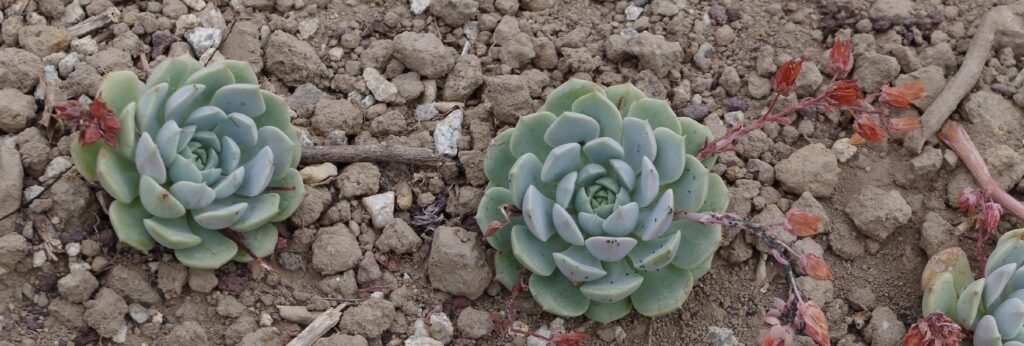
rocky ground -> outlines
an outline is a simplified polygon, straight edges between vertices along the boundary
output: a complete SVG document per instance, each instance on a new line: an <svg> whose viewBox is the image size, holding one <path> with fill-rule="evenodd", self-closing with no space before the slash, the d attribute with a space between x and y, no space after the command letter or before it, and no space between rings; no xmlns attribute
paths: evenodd
<svg viewBox="0 0 1024 346"><path fill-rule="evenodd" d="M0 268L0 344L211 344L282 345L321 311L348 303L337 327L317 345L463 345L526 344L526 337L503 336L492 329L492 316L505 316L508 293L491 281L490 254L471 219L486 184L481 161L493 135L539 107L548 92L571 77L609 85L631 81L651 96L668 99L679 115L698 119L717 133L764 110L775 66L793 57L806 58L796 96L814 95L828 79L824 53L834 37L851 37L856 55L853 75L869 93L887 84L921 80L929 94L903 115L917 116L928 107L958 67L980 17L1000 1L878 0L811 1L581 0L171 0L149 1L85 0L0 0ZM280 228L288 242L268 261L278 272L233 263L217 271L188 270L164 251L141 254L117 243L97 199L96 188L69 167L69 131L49 121L53 104L94 95L104 73L127 68L143 78L163 58L189 53L204 63L226 58L248 61L258 72L262 86L286 97L307 145L386 143L439 149L455 157L439 167L363 163L304 167L308 195L299 210ZM974 182L955 155L932 138L920 154L904 148L899 139L856 148L848 144L850 116L813 110L802 111L790 125L766 127L739 141L736 152L722 155L713 169L730 183L731 211L758 220L777 220L791 207L827 215L823 234L792 244L803 251L824 254L836 277L831 283L800 277L801 286L827 311L833 341L840 345L895 345L920 314L919 274L929 254L957 244L974 253L968 221L951 207L958 191ZM727 232L710 274L699 281L681 312L655 319L633 315L609 325L545 315L528 297L516 300L517 328L540 332L567 330L590 334L589 344L755 344L772 297L784 297L788 286L769 263L763 281L756 274L765 264L764 245L734 230ZM1024 45L998 47L972 92L953 116L964 121L1003 187L1023 191L1022 123ZM1021 222L1006 216L1000 230L1014 229ZM465 112L449 112L451 102L463 105Z"/></svg>

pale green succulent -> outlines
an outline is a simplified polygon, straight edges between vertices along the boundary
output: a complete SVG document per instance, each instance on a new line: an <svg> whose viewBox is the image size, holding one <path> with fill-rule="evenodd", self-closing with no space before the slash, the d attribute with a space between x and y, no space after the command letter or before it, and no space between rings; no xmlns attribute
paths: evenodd
<svg viewBox="0 0 1024 346"><path fill-rule="evenodd" d="M605 323L621 318L634 309L647 317L669 313L682 306L696 280L709 270L712 257L721 240L721 227L673 219L673 210L723 212L728 204L728 193L724 181L693 156L712 135L706 127L689 118L678 118L665 101L652 99L630 84L613 86L606 89L589 82L572 79L552 92L539 112L520 118L516 127L500 133L492 142L484 165L489 184L475 218L483 230L496 221L505 222L501 206L512 205L523 212L486 239L496 250L496 279L509 289L515 285L523 267L530 272L529 291L546 312L568 317L585 315L590 319Z"/></svg>
<svg viewBox="0 0 1024 346"><path fill-rule="evenodd" d="M278 232L271 223L287 219L300 204L304 193L303 183L296 169L301 153L296 130L290 123L288 107L282 98L259 88L256 76L246 62L224 61L204 67L189 56L167 59L154 69L144 85L129 71L118 71L105 76L99 95L116 114L121 126L117 133L117 146L113 149L100 141L83 146L76 136L71 148L76 167L84 177L98 181L115 200L109 207L110 222L120 241L141 251L148 251L156 244L172 249L180 262L193 268L217 268L231 260L246 262L253 259L221 231L232 230L242 235L241 241L258 257L269 255L275 248Z"/></svg>
<svg viewBox="0 0 1024 346"><path fill-rule="evenodd" d="M1004 233L985 265L985 277L975 281L963 250L952 248L941 251L931 258L922 276L923 297L922 306L924 314L930 314L938 310L967 330L973 331L973 346L1024 346L1024 228Z"/></svg>

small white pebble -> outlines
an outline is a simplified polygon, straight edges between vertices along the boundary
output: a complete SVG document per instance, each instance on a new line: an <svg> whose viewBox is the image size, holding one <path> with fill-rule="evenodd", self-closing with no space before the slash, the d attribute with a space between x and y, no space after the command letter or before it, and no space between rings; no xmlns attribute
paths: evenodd
<svg viewBox="0 0 1024 346"><path fill-rule="evenodd" d="M273 319L272 318L268 313L264 312L260 314L260 321L259 323L261 327L268 327L273 323Z"/></svg>
<svg viewBox="0 0 1024 346"><path fill-rule="evenodd" d="M75 257L79 255L81 251L81 244L76 242L72 243L65 244L65 250L66 254L70 257Z"/></svg>

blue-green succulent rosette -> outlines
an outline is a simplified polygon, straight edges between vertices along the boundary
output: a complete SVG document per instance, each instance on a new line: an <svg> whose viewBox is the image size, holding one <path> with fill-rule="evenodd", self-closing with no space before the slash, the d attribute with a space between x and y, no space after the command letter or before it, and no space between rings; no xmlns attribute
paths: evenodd
<svg viewBox="0 0 1024 346"><path fill-rule="evenodd" d="M645 316L658 316L674 311L685 302L695 281L707 272L721 240L721 227L673 219L674 210L723 212L727 208L729 195L723 180L694 156L712 135L708 129L690 118L678 118L665 101L648 98L631 83L604 88L590 82L571 80L551 92L540 112L522 117L514 128L499 133L490 145L485 162L485 173L490 182L477 211L476 221L485 229L490 225L504 225L486 239L495 250L496 279L508 288L514 287L524 269L530 273L529 292L548 313L569 317L584 315L601 323L613 322L634 310ZM508 219L508 211L522 211Z"/></svg>
<svg viewBox="0 0 1024 346"><path fill-rule="evenodd" d="M130 71L114 72L106 76L101 86L100 96L117 116L121 126L116 133L116 146L109 146L100 141L85 145L76 137L71 145L74 164L84 177L98 182L115 199L109 208L110 221L120 241L138 250L148 251L157 244L173 250L177 259L189 267L210 269L217 268L232 260L244 262L271 254L277 244L278 230L270 223L286 220L303 200L304 186L296 169L301 155L297 131L290 123L288 107L282 98L259 88L257 78L246 61L222 61L204 67L189 56L167 59L154 69L144 84Z"/></svg>

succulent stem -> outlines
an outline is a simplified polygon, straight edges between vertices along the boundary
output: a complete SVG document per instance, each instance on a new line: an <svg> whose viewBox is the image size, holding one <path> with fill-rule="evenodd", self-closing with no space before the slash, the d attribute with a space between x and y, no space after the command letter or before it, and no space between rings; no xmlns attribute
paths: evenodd
<svg viewBox="0 0 1024 346"><path fill-rule="evenodd" d="M825 92L813 98L806 98L795 105L785 109L776 113L772 113L777 102L780 96L776 93L763 115L754 121L744 124L739 124L729 129L726 134L712 142L706 143L696 156L699 159L703 159L709 156L719 153L732 150L734 141L738 138L747 135L755 130L762 128L768 123L786 124L790 121L789 115L802 109L818 105L828 94Z"/></svg>

